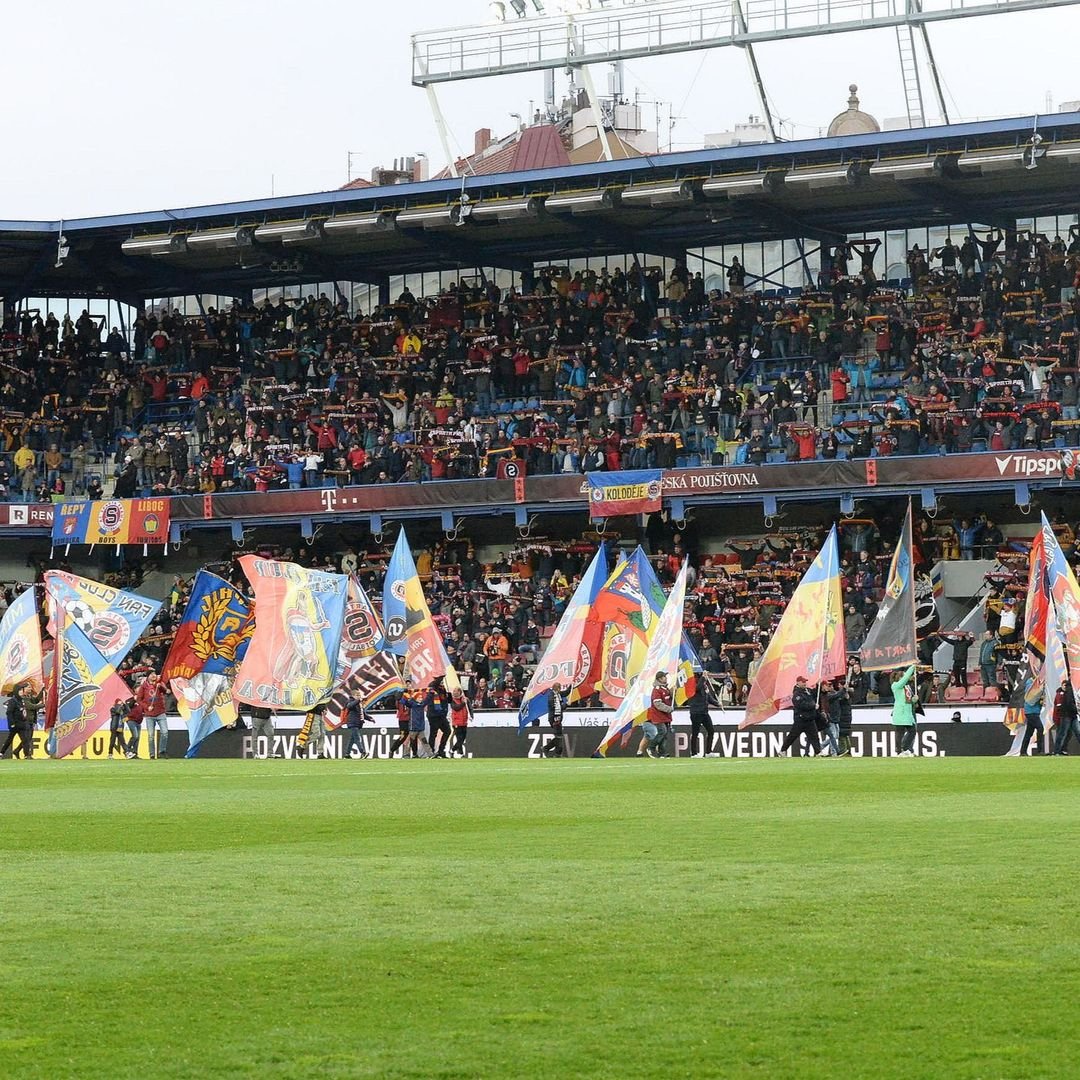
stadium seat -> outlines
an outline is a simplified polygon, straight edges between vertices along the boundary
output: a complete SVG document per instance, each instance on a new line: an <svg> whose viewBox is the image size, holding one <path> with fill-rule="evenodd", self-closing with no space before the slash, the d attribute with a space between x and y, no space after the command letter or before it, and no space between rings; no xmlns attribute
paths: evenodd
<svg viewBox="0 0 1080 1080"><path fill-rule="evenodd" d="M964 697L965 701L971 703L982 702L984 699L985 688L980 685L970 685Z"/></svg>
<svg viewBox="0 0 1080 1080"><path fill-rule="evenodd" d="M982 700L986 702L999 702L1001 699L999 688L995 686L985 687L982 697Z"/></svg>
<svg viewBox="0 0 1080 1080"><path fill-rule="evenodd" d="M961 702L966 700L966 692L963 687L954 685L947 688L944 696L946 703L957 702Z"/></svg>

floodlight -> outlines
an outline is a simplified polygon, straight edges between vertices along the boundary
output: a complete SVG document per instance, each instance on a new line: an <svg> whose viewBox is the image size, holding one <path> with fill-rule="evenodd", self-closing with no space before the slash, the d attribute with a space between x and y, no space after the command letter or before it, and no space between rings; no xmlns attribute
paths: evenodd
<svg viewBox="0 0 1080 1080"><path fill-rule="evenodd" d="M322 227L323 235L327 238L335 238L367 234L377 232L391 231L394 226L393 214L384 212L368 212L337 215L324 221Z"/></svg>
<svg viewBox="0 0 1080 1080"><path fill-rule="evenodd" d="M181 254L187 250L186 240L188 235L184 233L168 233L164 234L151 234L138 237L133 237L123 242L121 246L122 253L126 255L155 256Z"/></svg>
<svg viewBox="0 0 1080 1080"><path fill-rule="evenodd" d="M751 195L765 195L771 193L778 181L778 175L776 171L770 172L764 172L716 176L705 181L702 185L703 194L710 198L725 195L729 198Z"/></svg>
<svg viewBox="0 0 1080 1080"><path fill-rule="evenodd" d="M799 168L788 171L785 176L785 185L804 184L811 190L816 189L844 186L855 182L857 175L856 165L852 164L834 166Z"/></svg>
<svg viewBox="0 0 1080 1080"><path fill-rule="evenodd" d="M483 220L496 220L500 221L535 217L540 213L541 199L534 197L516 199L493 200L479 203L471 208L471 215L474 219Z"/></svg>
<svg viewBox="0 0 1080 1080"><path fill-rule="evenodd" d="M939 155L934 157L905 159L887 159L870 164L869 173L870 177L903 181L938 178L944 173L945 159Z"/></svg>
<svg viewBox="0 0 1080 1080"><path fill-rule="evenodd" d="M619 191L611 188L599 190L558 194L547 197L544 203L545 210L555 212L583 213L609 209L619 204Z"/></svg>
<svg viewBox="0 0 1080 1080"><path fill-rule="evenodd" d="M200 230L190 234L187 238L188 248L206 251L228 250L251 246L254 241L254 227L248 226Z"/></svg>
<svg viewBox="0 0 1080 1080"><path fill-rule="evenodd" d="M299 221L279 222L265 224L257 227L254 233L255 241L262 242L279 240L286 244L320 239L322 235L322 222L317 219L307 219Z"/></svg>
<svg viewBox="0 0 1080 1080"><path fill-rule="evenodd" d="M623 190L621 198L624 203L642 202L652 206L689 203L694 200L696 192L692 183L684 180L674 180L663 183L644 185L634 185Z"/></svg>
<svg viewBox="0 0 1080 1080"><path fill-rule="evenodd" d="M981 173L1013 169L1024 166L1024 156L1025 152L1021 147L1002 151L978 151L968 154L961 155L957 160L957 166L963 171L977 171Z"/></svg>

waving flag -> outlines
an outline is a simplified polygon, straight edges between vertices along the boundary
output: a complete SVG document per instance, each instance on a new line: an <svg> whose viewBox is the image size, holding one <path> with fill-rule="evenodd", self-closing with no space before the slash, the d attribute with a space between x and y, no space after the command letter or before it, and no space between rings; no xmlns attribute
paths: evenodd
<svg viewBox="0 0 1080 1080"><path fill-rule="evenodd" d="M519 709L519 731L541 717L546 709L548 692L555 686L577 686L587 678L598 656L603 625L589 617L607 575L606 545L602 542L581 579L541 659L534 670Z"/></svg>
<svg viewBox="0 0 1080 1080"><path fill-rule="evenodd" d="M55 713L54 735L56 758L63 758L79 747L108 721L112 706L131 697L131 691L117 674L114 665L101 654L77 623L69 618L63 620L57 644L59 658L52 696Z"/></svg>
<svg viewBox="0 0 1080 1080"><path fill-rule="evenodd" d="M1049 612L1052 605L1047 560L1046 534L1048 531L1053 544L1058 543L1051 530L1047 529L1045 522L1033 539L1029 552L1029 578L1025 604L1024 645L1036 661L1042 661L1046 654Z"/></svg>
<svg viewBox="0 0 1080 1080"><path fill-rule="evenodd" d="M337 680L341 681L347 677L351 668L360 661L373 655L384 648L386 643L382 622L358 579L350 576L349 581L344 623L338 658Z"/></svg>
<svg viewBox="0 0 1080 1080"><path fill-rule="evenodd" d="M405 674L417 687L425 688L439 678L444 678L447 690L451 691L460 685L456 671L450 662L424 596L405 532L402 527L389 564L384 585L383 616L387 650L405 658Z"/></svg>
<svg viewBox="0 0 1080 1080"><path fill-rule="evenodd" d="M36 691L43 687L43 658L42 643L35 592L35 588L31 586L23 591L9 607L0 621L0 693L9 694L18 684L27 683Z"/></svg>
<svg viewBox="0 0 1080 1080"><path fill-rule="evenodd" d="M1051 526L1043 513L1040 537L1044 551L1046 570L1046 584L1056 617L1054 621L1064 639L1065 657L1067 661L1069 677L1075 693L1080 694L1080 592L1074 572L1066 560Z"/></svg>
<svg viewBox="0 0 1080 1080"><path fill-rule="evenodd" d="M663 672L667 674L670 686L674 687L678 676L682 641L687 570L687 564L685 560L668 597L651 640L642 666L611 722L608 731L597 752L604 757L613 741L628 734L632 727L642 723L648 711L655 680L658 673Z"/></svg>
<svg viewBox="0 0 1080 1080"><path fill-rule="evenodd" d="M872 671L904 667L916 661L916 649L915 588L912 541L912 508L909 500L906 517L885 584L884 596L861 650L861 662L864 670Z"/></svg>
<svg viewBox="0 0 1080 1080"><path fill-rule="evenodd" d="M762 722L789 704L796 677L803 674L812 684L843 675L846 670L846 651L842 613L840 577L835 525L821 550L807 570L787 606L763 656L756 678L750 690L745 717L739 728L744 728Z"/></svg>
<svg viewBox="0 0 1080 1080"><path fill-rule="evenodd" d="M56 637L57 609L63 610L69 621L80 629L87 640L105 659L118 667L161 608L161 601L151 599L62 571L48 571L45 575L46 596L49 606L49 631Z"/></svg>
<svg viewBox="0 0 1080 1080"><path fill-rule="evenodd" d="M293 563L263 559L248 554L239 561L254 588L256 628L236 675L234 694L238 701L275 709L296 709L306 711L324 699L333 687L344 620L348 586L347 576L310 570Z"/></svg>
<svg viewBox="0 0 1080 1080"><path fill-rule="evenodd" d="M209 735L223 727L235 725L237 718L237 710L232 694L232 681L229 675L203 671L188 679L181 676L174 677L170 683L177 702L177 709L188 728L188 748L184 757L191 758L197 756L201 744Z"/></svg>
<svg viewBox="0 0 1080 1080"><path fill-rule="evenodd" d="M255 628L255 617L250 604L239 590L208 570L200 570L191 586L191 592L160 677L169 683L174 679L191 680L202 671L210 675L230 675L243 659Z"/></svg>
<svg viewBox="0 0 1080 1080"><path fill-rule="evenodd" d="M336 686L331 695L324 716L324 721L328 730L332 730L344 723L344 710L351 700L359 700L367 710L386 695L404 690L395 657L388 652L380 651L359 661L345 681Z"/></svg>
<svg viewBox="0 0 1080 1080"><path fill-rule="evenodd" d="M570 700L581 700L598 691L603 702L610 707L618 708L642 665L666 601L664 592L648 558L639 546L628 559L619 563L594 601L589 617L603 626L599 661L571 694ZM694 691L694 666L701 668L695 652L684 635L682 646L678 682L673 684L676 704L683 704Z"/></svg>
<svg viewBox="0 0 1080 1080"><path fill-rule="evenodd" d="M590 518L596 519L614 516L659 512L662 504L662 469L585 473L589 491Z"/></svg>

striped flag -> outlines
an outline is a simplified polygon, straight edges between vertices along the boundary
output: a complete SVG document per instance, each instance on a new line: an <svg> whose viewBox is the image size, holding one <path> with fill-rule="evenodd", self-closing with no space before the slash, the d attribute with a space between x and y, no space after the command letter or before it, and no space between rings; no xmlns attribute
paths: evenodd
<svg viewBox="0 0 1080 1080"><path fill-rule="evenodd" d="M837 538L834 526L821 550L807 570L795 591L765 652L748 698L746 714L739 728L745 728L764 721L789 705L797 676L805 676L812 684L840 676L846 672L846 647L843 622Z"/></svg>

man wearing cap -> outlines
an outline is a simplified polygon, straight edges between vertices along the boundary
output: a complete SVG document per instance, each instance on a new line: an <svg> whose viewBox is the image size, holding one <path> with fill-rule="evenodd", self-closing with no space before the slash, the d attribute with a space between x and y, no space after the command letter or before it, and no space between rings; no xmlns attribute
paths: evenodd
<svg viewBox="0 0 1080 1080"><path fill-rule="evenodd" d="M666 746L673 708L672 693L668 686L668 678L666 673L661 671L656 674L646 719L643 725L643 740L644 752L649 756L654 758L667 757Z"/></svg>
<svg viewBox="0 0 1080 1080"><path fill-rule="evenodd" d="M805 734L816 755L821 755L821 745L817 727L818 705L814 695L809 688L807 677L803 675L798 675L791 697L793 714L792 725L784 739L780 752L783 756L790 749L794 758L800 756L800 735Z"/></svg>

